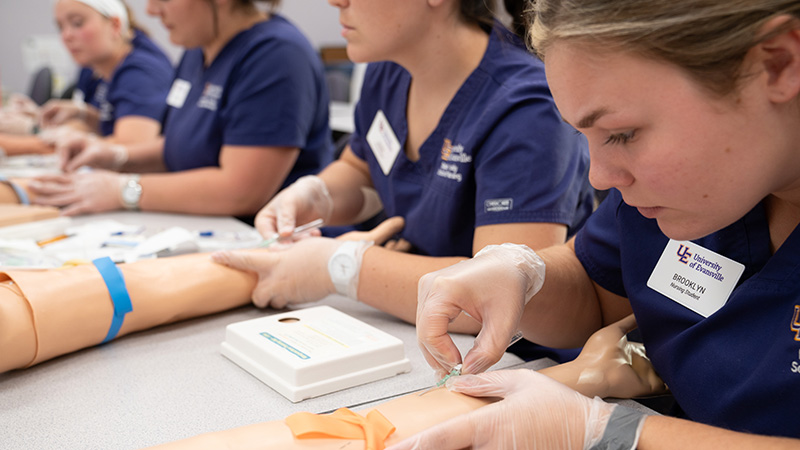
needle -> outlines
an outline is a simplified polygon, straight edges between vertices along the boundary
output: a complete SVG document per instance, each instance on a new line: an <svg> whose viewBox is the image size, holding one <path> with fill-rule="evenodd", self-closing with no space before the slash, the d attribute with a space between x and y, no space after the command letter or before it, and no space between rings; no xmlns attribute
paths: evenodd
<svg viewBox="0 0 800 450"><path fill-rule="evenodd" d="M420 393L418 396L421 396L427 393L444 385L448 379L452 377L461 375L462 364L457 364L453 369L433 386ZM515 343L522 339L523 335L522 331L517 331L512 337L507 347L508 348Z"/></svg>
<svg viewBox="0 0 800 450"><path fill-rule="evenodd" d="M321 218L312 221L303 225L296 227L293 231L290 237L293 237L307 231L321 227L324 222ZM259 245L259 247L268 247L280 239L282 237L277 233L271 237L262 241Z"/></svg>

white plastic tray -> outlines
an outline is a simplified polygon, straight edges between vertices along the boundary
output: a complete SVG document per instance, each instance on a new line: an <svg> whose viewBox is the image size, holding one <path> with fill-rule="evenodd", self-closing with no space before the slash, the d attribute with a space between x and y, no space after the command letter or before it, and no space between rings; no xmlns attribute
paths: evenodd
<svg viewBox="0 0 800 450"><path fill-rule="evenodd" d="M295 402L411 371L411 362L404 356L403 343L399 339L335 309L328 306L320 306L273 315L227 325L225 342L221 345L221 353L291 401Z"/></svg>

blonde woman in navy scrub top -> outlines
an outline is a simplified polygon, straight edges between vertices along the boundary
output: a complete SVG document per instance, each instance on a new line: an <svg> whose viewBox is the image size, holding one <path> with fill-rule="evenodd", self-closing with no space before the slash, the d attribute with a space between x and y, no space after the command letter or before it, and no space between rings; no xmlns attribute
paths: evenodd
<svg viewBox="0 0 800 450"><path fill-rule="evenodd" d="M187 48L176 70L176 76L166 100L168 108L162 137L145 144L123 147L121 159L119 147L83 148L71 155L64 168L69 172L83 165L118 169L128 173L122 174L103 170L40 179L30 186L40 203L61 206L64 214L77 214L126 208L199 214L252 216L282 187L300 176L318 172L331 159L332 145L328 123L328 98L321 62L310 44L297 28L278 14L261 11L251 0L150 0L147 13L159 17L169 32L172 42Z"/></svg>
<svg viewBox="0 0 800 450"><path fill-rule="evenodd" d="M166 108L165 100L174 76L173 66L166 56L137 25L126 5L120 0L58 0L55 4L55 19L62 41L76 63L82 67L73 100L52 100L32 111L41 123L42 130L60 127L61 133L46 133L41 136L16 136L0 133L0 146L9 154L53 152L53 143L57 146L86 141L86 133L68 133L63 131L79 130L89 133L109 142L122 143L134 143L151 139L159 135Z"/></svg>

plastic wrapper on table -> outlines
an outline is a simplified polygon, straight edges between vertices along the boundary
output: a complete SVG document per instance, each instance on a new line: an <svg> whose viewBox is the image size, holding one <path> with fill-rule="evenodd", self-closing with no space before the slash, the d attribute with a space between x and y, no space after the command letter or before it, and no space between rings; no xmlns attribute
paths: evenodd
<svg viewBox="0 0 800 450"><path fill-rule="evenodd" d="M101 343L108 333L114 314L114 307L107 287L97 268L91 264L61 269L0 271L0 372L31 366L58 356ZM124 279L133 309L125 317L117 337L160 325L231 309L249 303L256 283L255 275L231 269L213 262L207 254L193 254L118 265Z"/></svg>

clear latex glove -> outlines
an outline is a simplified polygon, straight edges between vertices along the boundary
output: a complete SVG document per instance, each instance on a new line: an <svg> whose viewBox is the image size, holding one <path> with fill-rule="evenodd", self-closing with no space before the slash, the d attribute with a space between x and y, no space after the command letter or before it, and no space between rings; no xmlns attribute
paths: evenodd
<svg viewBox="0 0 800 450"><path fill-rule="evenodd" d="M307 223L320 218L327 223L331 216L333 209L333 201L323 180L316 176L310 175L299 178L292 184L278 193L266 206L259 211L255 219L255 226L261 235L268 238L273 236L277 233L283 237L291 236L293 229L299 224Z"/></svg>
<svg viewBox="0 0 800 450"><path fill-rule="evenodd" d="M629 342L626 335L637 327L633 314L629 316L594 333L587 341L577 358L570 362L546 369L542 371L551 377L551 370L557 374L555 378L573 387L584 394L604 397L629 398L666 393L667 388L646 356L643 344L636 342Z"/></svg>
<svg viewBox="0 0 800 450"><path fill-rule="evenodd" d="M120 195L122 179L120 174L112 172L99 170L86 173L59 175L48 175L35 178L28 184L28 188L35 196L34 202L38 204L63 207L61 214L67 216L116 210L123 208Z"/></svg>
<svg viewBox="0 0 800 450"><path fill-rule="evenodd" d="M331 257L344 241L321 237L311 237L297 242L289 246L267 249L216 252L211 256L215 262L239 270L255 273L258 277L258 282L252 294L253 303L259 307L283 308L288 304L294 304L315 301L337 292L329 274L328 263ZM362 242L361 254L372 243ZM360 272L360 257L357 262L356 273ZM357 276L354 281L357 289Z"/></svg>
<svg viewBox="0 0 800 450"><path fill-rule="evenodd" d="M0 133L12 134L15 135L28 135L33 134L37 122L36 119L24 114L4 109L0 111Z"/></svg>
<svg viewBox="0 0 800 450"><path fill-rule="evenodd" d="M475 397L498 397L502 400L435 426L388 448L388 450L433 449L441 450L469 448L478 449L588 449L602 437L611 414L616 405L606 403L598 398L591 399L535 371L522 369L489 372L483 374L454 377L448 380L447 385L451 390Z"/></svg>
<svg viewBox="0 0 800 450"><path fill-rule="evenodd" d="M66 125L62 126L52 127L44 129L39 132L38 137L47 143L55 147L64 140L75 139L79 136L84 136L88 134L84 131L81 131L69 126Z"/></svg>
<svg viewBox="0 0 800 450"><path fill-rule="evenodd" d="M127 162L129 153L125 146L104 141L93 134L77 131L61 133L57 138L55 144L60 163L61 169L66 172L73 172L83 166L112 170L118 170Z"/></svg>
<svg viewBox="0 0 800 450"><path fill-rule="evenodd" d="M86 114L86 107L85 103L81 103L70 100L56 99L49 101L42 106L40 120L43 128L61 125L68 121L75 119L84 119Z"/></svg>
<svg viewBox="0 0 800 450"><path fill-rule="evenodd" d="M10 96L7 106L5 109L11 112L17 113L38 120L40 112L40 107L28 96L16 93Z"/></svg>
<svg viewBox="0 0 800 450"><path fill-rule="evenodd" d="M448 325L463 311L481 323L482 327L472 348L464 358L462 373L478 373L487 369L501 358L513 335L517 332L524 307L544 283L545 265L541 258L527 246L515 244L488 245L471 259L423 276L419 283L416 321L419 345L428 363L442 376L456 365L462 362L460 353L447 332Z"/></svg>

